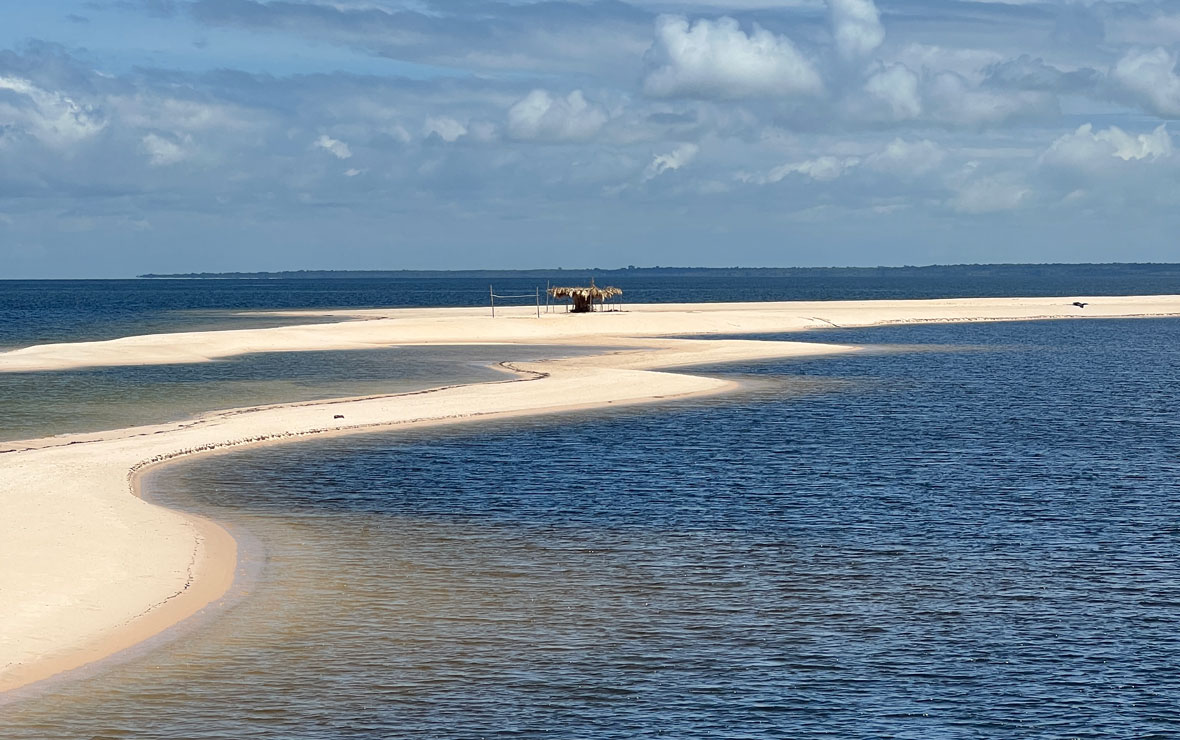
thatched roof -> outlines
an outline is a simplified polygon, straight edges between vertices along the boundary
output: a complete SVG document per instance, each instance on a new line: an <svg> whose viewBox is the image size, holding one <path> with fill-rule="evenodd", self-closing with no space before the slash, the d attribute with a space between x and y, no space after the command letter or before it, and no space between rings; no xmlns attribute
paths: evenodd
<svg viewBox="0 0 1180 740"><path fill-rule="evenodd" d="M549 288L549 294L555 298L579 298L591 301L601 301L622 295L623 290L613 287L598 287L591 281L591 286L560 287L556 286Z"/></svg>

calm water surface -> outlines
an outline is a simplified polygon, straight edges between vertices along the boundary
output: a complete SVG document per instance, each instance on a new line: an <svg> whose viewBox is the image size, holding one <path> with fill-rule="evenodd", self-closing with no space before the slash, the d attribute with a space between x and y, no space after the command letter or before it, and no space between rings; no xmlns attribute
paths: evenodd
<svg viewBox="0 0 1180 740"><path fill-rule="evenodd" d="M104 339L137 334L311 323L317 319L245 315L241 312L290 309L451 306L487 306L489 281L502 293L529 293L546 288L546 276L521 276L498 278L414 277L395 278L180 280L0 280L0 349L52 342ZM1174 265L1073 266L1011 265L985 267L965 266L918 274L874 273L859 276L823 271L790 277L662 276L638 274L609 279L624 290L627 303L887 299L954 297L1180 294L1180 270ZM552 274L557 284L592 278L592 270L584 275Z"/></svg>
<svg viewBox="0 0 1180 740"><path fill-rule="evenodd" d="M407 392L451 384L504 380L511 377L491 367L504 359L521 361L578 355L592 350L574 347L476 346L412 346L373 350L319 351L256 354L203 363L133 366L0 374L0 441L24 439L63 433L95 431L182 419L213 410L331 398Z"/></svg>
<svg viewBox="0 0 1180 740"><path fill-rule="evenodd" d="M931 346L925 351L725 368L723 372L759 378L755 391L728 400L420 434L342 438L210 457L159 471L150 483L163 499L229 520L261 540L260 578L235 607L168 647L37 699L0 708L0 737L108 738L633 737L1166 738L1180 736L1180 362L1180 321L1168 319L908 327L830 333L835 340Z"/></svg>

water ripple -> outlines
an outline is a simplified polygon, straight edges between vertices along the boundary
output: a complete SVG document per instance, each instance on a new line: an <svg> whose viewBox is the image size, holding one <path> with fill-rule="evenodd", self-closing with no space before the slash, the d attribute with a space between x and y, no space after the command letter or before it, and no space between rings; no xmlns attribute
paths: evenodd
<svg viewBox="0 0 1180 740"><path fill-rule="evenodd" d="M265 543L264 576L240 604L192 636L98 677L4 710L4 738L74 737L265 738L473 737L714 738L851 737L936 738L1160 738L1180 736L1180 492L1177 402L1180 320L898 328L864 333L877 342L945 344L952 340L993 349L873 355L727 369L763 381L742 398L398 437L347 438L226 455L168 469L153 480L162 495L247 527Z"/></svg>

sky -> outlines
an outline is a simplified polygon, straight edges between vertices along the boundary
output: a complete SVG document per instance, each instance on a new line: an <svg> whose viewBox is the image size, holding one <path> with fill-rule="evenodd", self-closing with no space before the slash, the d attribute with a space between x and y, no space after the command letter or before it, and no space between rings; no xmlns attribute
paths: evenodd
<svg viewBox="0 0 1180 740"><path fill-rule="evenodd" d="M1172 129L1180 112L1180 0L1141 2L934 0L582 0L8 0L0 3L0 278L117 277L153 272L313 269L440 269L653 266L818 266L1004 262L1180 261L1180 158Z"/></svg>

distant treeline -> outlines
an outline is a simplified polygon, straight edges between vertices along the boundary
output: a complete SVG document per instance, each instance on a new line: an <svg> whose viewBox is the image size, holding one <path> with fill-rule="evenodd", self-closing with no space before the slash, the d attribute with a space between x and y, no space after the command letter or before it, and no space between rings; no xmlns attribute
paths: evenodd
<svg viewBox="0 0 1180 740"><path fill-rule="evenodd" d="M723 268L683 267L567 268L516 270L309 270L262 272L212 272L165 274L148 273L136 277L163 279L283 279L498 278L578 278L588 276L606 278L631 276L656 277L859 277L870 278L939 277L972 278L1001 277L1008 274L1035 275L1039 272L1057 278L1094 276L1107 277L1150 273L1154 276L1180 275L1180 264L1160 263L1051 263L1047 264L974 264L880 267L736 267Z"/></svg>

